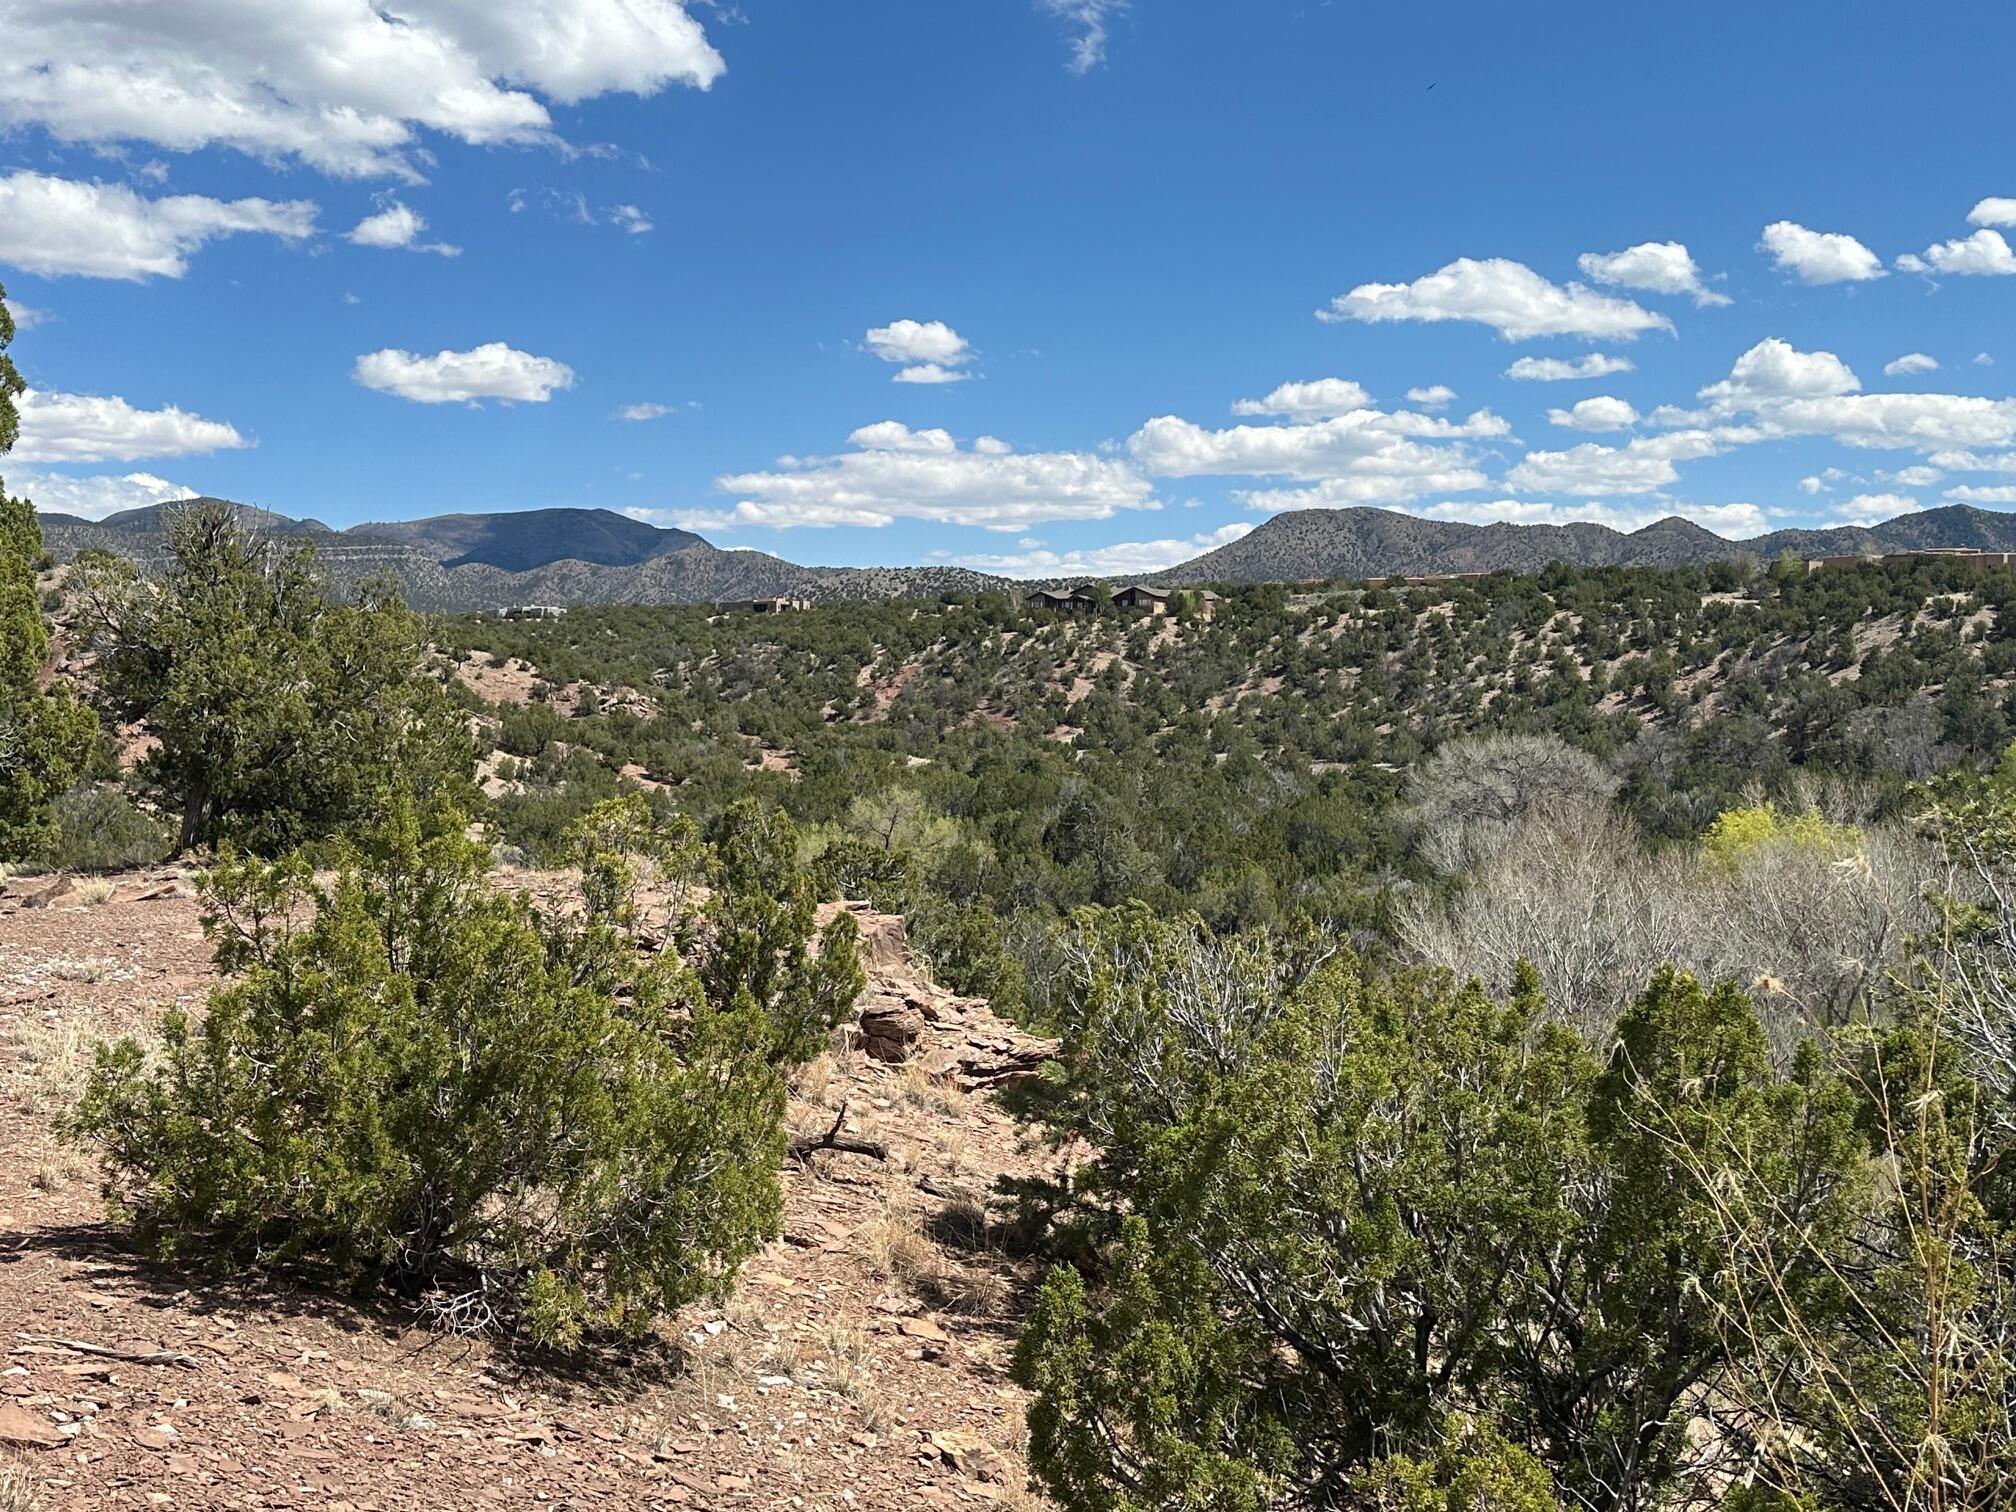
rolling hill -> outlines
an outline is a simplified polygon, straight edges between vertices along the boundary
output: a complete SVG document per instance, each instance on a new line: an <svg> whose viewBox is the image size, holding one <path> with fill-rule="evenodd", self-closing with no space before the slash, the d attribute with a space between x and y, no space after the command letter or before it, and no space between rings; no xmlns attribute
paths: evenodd
<svg viewBox="0 0 2016 1512"><path fill-rule="evenodd" d="M399 580L410 602L425 610L451 612L529 604L710 603L778 596L852 601L955 592L1022 591L1031 585L952 566L865 568L807 567L753 549L720 549L693 532L659 527L606 510L560 509L442 515L414 521L369 523L343 530L239 505L247 522L270 534L310 539L339 583L387 573ZM1594 523L1473 525L1366 507L1288 512L1269 518L1242 539L1162 572L1126 578L1182 584L1280 582L1501 571L1536 572L1555 562L1576 566L1670 567L1701 564L1747 553L1769 560L1788 550L1802 558L1945 548L2016 551L2016 515L1957 505L1901 516L1875 526L1779 531L1749 540L1730 540L1675 516L1627 533ZM93 548L150 563L163 551L163 504L91 521L53 513L40 517L48 547L62 561Z"/></svg>
<svg viewBox="0 0 2016 1512"><path fill-rule="evenodd" d="M346 534L395 542L413 548L450 569L470 564L483 564L511 572L527 572L565 559L599 566L628 567L706 543L697 535L681 530L660 528L609 510L551 508L495 514L451 514L413 521L359 524Z"/></svg>
<svg viewBox="0 0 2016 1512"><path fill-rule="evenodd" d="M1269 518L1245 537L1158 575L1158 579L1180 584L1237 583L1500 571L1535 572L1556 561L1569 565L1663 567L1700 564L1748 553L1769 560L1788 550L1803 558L1932 549L2016 550L2016 515L1956 505L1902 516L1875 526L1781 531L1746 540L1730 540L1675 516L1627 533L1589 522L1566 525L1473 524L1435 520L1374 508L1294 511Z"/></svg>

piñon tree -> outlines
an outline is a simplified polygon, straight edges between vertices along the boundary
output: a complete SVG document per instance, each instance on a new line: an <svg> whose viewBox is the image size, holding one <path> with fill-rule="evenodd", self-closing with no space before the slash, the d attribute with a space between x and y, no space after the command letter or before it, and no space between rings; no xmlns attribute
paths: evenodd
<svg viewBox="0 0 2016 1512"><path fill-rule="evenodd" d="M362 823L374 794L397 772L402 785L466 802L475 753L440 683L424 675L425 627L386 584L368 584L348 603L331 597L310 545L266 538L242 510L206 500L167 513L168 561L160 577L145 577L127 563L97 558L81 574L106 706L119 719L140 722L160 741L136 775L166 811L180 815L179 850L227 841L262 855L275 855Z"/></svg>
<svg viewBox="0 0 2016 1512"><path fill-rule="evenodd" d="M0 863L32 858L53 838L52 805L77 780L96 734L96 719L64 689L43 687L41 679L50 644L37 593L37 575L44 559L44 545L31 503L8 496L0 483ZM26 387L7 352L16 329L0 288L0 454L10 449L17 435L19 419L14 400Z"/></svg>

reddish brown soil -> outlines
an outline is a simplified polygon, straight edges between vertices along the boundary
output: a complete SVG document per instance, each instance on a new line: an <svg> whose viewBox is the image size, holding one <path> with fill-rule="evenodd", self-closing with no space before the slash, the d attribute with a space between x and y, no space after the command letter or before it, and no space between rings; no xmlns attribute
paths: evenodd
<svg viewBox="0 0 2016 1512"><path fill-rule="evenodd" d="M100 1036L147 1029L170 1003L199 1006L212 976L197 907L185 880L157 874L121 880L109 902L74 893L31 906L40 880L0 887L0 1441L0 1506L44 1509L206 1508L429 1509L508 1507L877 1508L1041 1505L1025 1489L1020 1457L1022 1398L1004 1374L1032 1269L1000 1252L986 1198L999 1174L1044 1169L1056 1156L1029 1145L988 1088L1044 1053L977 1003L953 999L922 981L901 942L900 922L863 914L874 961L868 1005L925 1025L914 1060L882 1066L842 1041L802 1079L793 1127L824 1131L844 1105L849 1130L889 1144L887 1162L824 1152L786 1170L786 1234L748 1266L732 1303L679 1318L645 1348L563 1364L527 1358L501 1343L438 1337L397 1305L330 1295L295 1281L148 1262L105 1217L89 1160L51 1132ZM191 1363L134 1363L82 1353L74 1344L186 1355Z"/></svg>

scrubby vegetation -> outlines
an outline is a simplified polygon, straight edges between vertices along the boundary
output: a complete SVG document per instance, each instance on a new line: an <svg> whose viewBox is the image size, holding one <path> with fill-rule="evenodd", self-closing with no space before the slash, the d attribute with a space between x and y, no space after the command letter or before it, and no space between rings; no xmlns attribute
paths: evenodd
<svg viewBox="0 0 2016 1512"><path fill-rule="evenodd" d="M104 1046L70 1126L103 1155L114 1208L153 1249L397 1293L449 1328L508 1328L544 1346L637 1335L689 1301L719 1295L777 1226L788 1077L822 1053L862 987L847 915L815 929L819 901L863 897L904 914L939 980L1059 1037L1058 1060L1016 1107L1061 1152L1053 1179L1017 1183L1014 1244L1044 1262L1013 1368L1030 1395L1030 1465L1067 1509L1727 1509L1812 1512L2003 1507L2016 1472L2016 1285L2009 1171L2016 1148L2016 757L2010 749L2016 573L1949 563L1548 572L1428 584L1242 588L1171 617L1058 617L999 596L845 604L772 616L624 606L547 620L423 622L384 589L334 595L300 543L269 541L224 508L186 511L155 574L87 558L49 596L31 511L0 511L0 860L82 868L199 854L223 988L152 1041ZM492 873L499 859L550 867L537 898ZM886 1270L910 1273L891 1217Z"/></svg>
<svg viewBox="0 0 2016 1512"><path fill-rule="evenodd" d="M240 522L229 505L212 503L175 511L168 532L169 559L159 577L145 577L120 558L87 558L72 575L82 605L81 632L97 656L95 674L101 697L114 719L144 725L157 742L133 776L164 813L179 815L178 851L226 840L269 855L358 826L389 771L417 789L467 787L467 739L435 681L422 675L423 625L384 585L367 585L353 603L333 600L304 543L269 540Z"/></svg>
<svg viewBox="0 0 2016 1512"><path fill-rule="evenodd" d="M581 874L579 914L536 911L527 899L486 885L484 847L465 838L459 812L398 794L359 836L332 885L317 887L305 862L225 861L208 882L221 968L236 979L213 996L200 1023L171 1013L157 1059L131 1039L102 1049L75 1126L103 1149L118 1203L157 1250L219 1250L243 1262L324 1264L345 1280L390 1283L457 1328L522 1322L533 1339L571 1343L586 1329L633 1333L690 1300L723 1292L743 1258L778 1231L786 1071L817 1054L861 987L847 915L815 937L812 892L795 865L790 826L747 806L729 810L704 840L688 823L654 827L634 799L593 811L571 836ZM667 951L647 948L642 932L674 942Z"/></svg>
<svg viewBox="0 0 2016 1512"><path fill-rule="evenodd" d="M0 482L0 862L40 852L55 840L52 806L79 776L91 749L96 726L91 714L63 688L45 688L41 683L49 642L36 591L37 574L43 563L42 541L33 510L28 501L8 497ZM7 353L16 331L0 287L0 455L11 448L19 428L14 398L26 388Z"/></svg>
<svg viewBox="0 0 2016 1512"><path fill-rule="evenodd" d="M571 816L637 779L660 806L705 814L752 792L789 810L838 885L903 909L953 986L1014 995L1024 981L1040 1014L1046 933L1076 907L1140 900L1235 933L1306 917L1382 962L1429 952L1437 920L1479 908L1500 918L1456 964L1480 964L1502 988L1505 948L1541 954L1520 901L1588 873L1701 899L1700 886L1751 899L1741 933L1715 958L1679 953L1700 971L1784 978L1817 1020L1861 988L1788 971L1770 941L1800 927L1760 878L1803 879L1806 913L1875 973L1894 957L1898 931L1865 949L1872 897L1909 898L1928 861L1903 833L1914 782L1992 761L2009 737L2012 650L2001 629L2016 575L1924 562L1910 567L1553 571L1408 588L1232 589L1210 619L1062 618L998 598L827 607L781 616L638 608L582 610L552 622L452 621L442 634L475 688L514 688L478 714L500 834L532 856L548 854ZM1858 892L1811 847L1769 842L1710 866L1700 844L1720 815L1770 806L1790 832L1808 816L1862 839L1878 875ZM1640 961L1673 953L1675 919L1655 910L1640 936L1616 939L1617 981L1549 981L1613 1015L1644 985ZM1552 826L1575 846L1501 842L1516 829ZM1511 769L1493 772L1493 742L1511 742Z"/></svg>
<svg viewBox="0 0 2016 1512"><path fill-rule="evenodd" d="M995 598L831 609L765 621L687 611L595 610L539 625L457 622L446 636L467 664L539 669L516 702L488 706L500 827L535 854L564 814L628 771L663 808L706 812L753 789L800 818L808 860L836 885L906 909L941 974L1063 1035L1061 1071L1031 1116L1099 1153L1053 1186L1021 1190L1027 1224L1061 1263L1033 1303L1016 1366L1032 1393L1032 1465L1066 1507L1986 1507L2012 1472L2003 1155L2016 1122L2006 1111L2012 922L1999 908L2016 776L1985 771L2008 741L2011 654L2000 630L2016 577L1939 564L1807 571L1730 565L1703 570L1566 572L1405 589L1234 590L1210 620L1056 619Z"/></svg>

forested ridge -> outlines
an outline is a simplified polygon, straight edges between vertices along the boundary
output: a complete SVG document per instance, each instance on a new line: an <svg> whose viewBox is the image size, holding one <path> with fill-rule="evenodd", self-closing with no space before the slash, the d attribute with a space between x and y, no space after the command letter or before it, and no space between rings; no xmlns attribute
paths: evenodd
<svg viewBox="0 0 2016 1512"><path fill-rule="evenodd" d="M1555 570L1409 588L1231 589L1211 615L1054 617L1001 596L822 607L774 618L676 609L586 609L549 622L449 621L442 639L452 655L530 667L523 703L500 705L486 738L513 763L502 823L535 846L576 783L590 791L627 765L701 807L750 788L819 823L877 791L902 794L988 850L989 892L1018 906L1150 899L1196 907L1233 926L1291 907L1339 907L1355 881L1405 874L1409 862L1394 820L1406 774L1440 746L1484 733L1557 737L1614 774L1620 802L1651 838L1686 841L1736 803L1780 799L1823 779L1884 814L1897 811L1908 785L1954 765L1989 761L2008 740L2013 649L2000 630L2016 577L1954 564L1832 569Z"/></svg>

